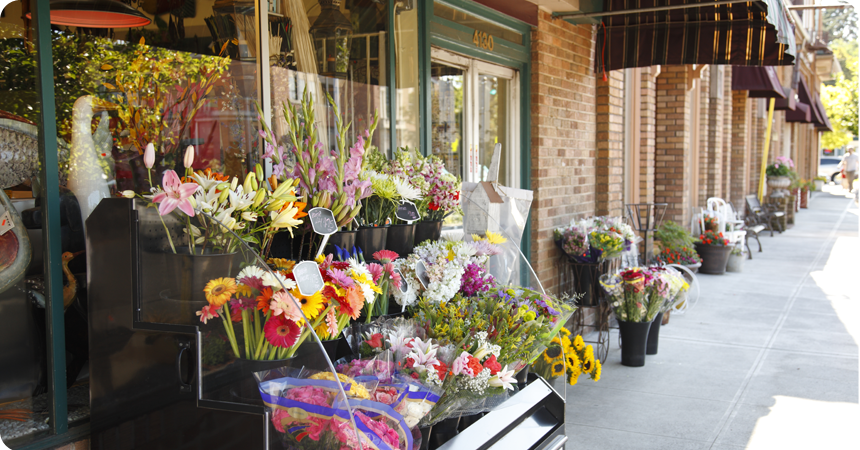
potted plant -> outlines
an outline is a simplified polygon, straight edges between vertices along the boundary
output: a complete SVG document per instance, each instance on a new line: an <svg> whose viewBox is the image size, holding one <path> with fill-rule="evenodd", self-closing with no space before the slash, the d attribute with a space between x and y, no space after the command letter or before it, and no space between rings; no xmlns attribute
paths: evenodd
<svg viewBox="0 0 860 450"><path fill-rule="evenodd" d="M743 272L743 267L744 261L746 258L746 253L742 247L736 246L731 249L729 257L727 262L726 271L731 272Z"/></svg>
<svg viewBox="0 0 860 450"><path fill-rule="evenodd" d="M671 221L666 221L655 231L655 238L661 248L656 257L657 260L665 264L682 264L695 273L701 265L702 259L694 249L695 242L692 236L686 229Z"/></svg>
<svg viewBox="0 0 860 450"><path fill-rule="evenodd" d="M791 179L789 176L792 171L794 164L790 157L780 156L775 159L774 163L768 165L766 169L767 181L768 186L776 193L780 195L787 195L786 189L791 185Z"/></svg>
<svg viewBox="0 0 860 450"><path fill-rule="evenodd" d="M827 178L822 176L817 176L813 178L814 189L812 190L818 191L822 191L824 186L827 182Z"/></svg>
<svg viewBox="0 0 860 450"><path fill-rule="evenodd" d="M728 245L728 241L724 238L722 233L711 231L707 231L701 235L695 245L696 250L702 260L702 264L698 271L702 273L720 275L725 273L726 266L731 249Z"/></svg>

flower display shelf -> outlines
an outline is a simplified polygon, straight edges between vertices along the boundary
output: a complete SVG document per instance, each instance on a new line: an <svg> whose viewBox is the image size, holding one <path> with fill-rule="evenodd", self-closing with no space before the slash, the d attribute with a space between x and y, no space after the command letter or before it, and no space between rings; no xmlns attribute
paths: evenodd
<svg viewBox="0 0 860 450"><path fill-rule="evenodd" d="M562 262L559 266L559 294L572 296L576 293L584 294L582 299L578 302L579 306L593 307L599 305L604 294L599 283L600 276L606 273L610 273L621 267L621 261L617 258L594 263L582 263L564 256Z"/></svg>
<svg viewBox="0 0 860 450"><path fill-rule="evenodd" d="M609 303L605 298L605 293L601 288L601 300L599 304L595 306L583 306L578 308L574 313L570 320L571 330L578 330L582 335L586 343L595 345L595 356L601 361L606 361L608 356L610 341L610 329L615 327L610 327L610 321L612 313L611 307Z"/></svg>

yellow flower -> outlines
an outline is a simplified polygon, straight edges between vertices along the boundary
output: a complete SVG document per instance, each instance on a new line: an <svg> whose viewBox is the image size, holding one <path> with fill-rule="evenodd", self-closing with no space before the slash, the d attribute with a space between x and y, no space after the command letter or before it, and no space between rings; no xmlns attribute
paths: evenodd
<svg viewBox="0 0 860 450"><path fill-rule="evenodd" d="M559 330L559 332L560 334L565 337L569 337L569 336L571 333L567 328L563 327Z"/></svg>
<svg viewBox="0 0 860 450"><path fill-rule="evenodd" d="M593 358L589 358L587 354L586 357L582 362L582 372L587 373L591 373L594 369L595 366Z"/></svg>
<svg viewBox="0 0 860 450"><path fill-rule="evenodd" d="M340 382L350 386L349 390L346 391L347 396L363 399L370 399L370 396L366 388L362 385L356 382L351 378L343 374L338 373L337 376ZM323 371L325 372L320 372L309 377L310 379L317 380L323 380L334 381L334 376L331 372Z"/></svg>
<svg viewBox="0 0 860 450"><path fill-rule="evenodd" d="M551 376L554 378L560 376L565 373L565 363L561 358L557 358L554 362L551 363Z"/></svg>
<svg viewBox="0 0 860 450"><path fill-rule="evenodd" d="M225 304L236 291L237 287L234 278L219 278L209 281L204 289L204 293L207 300L211 305L219 308Z"/></svg>
<svg viewBox="0 0 860 450"><path fill-rule="evenodd" d="M296 263L294 261L283 258L270 258L265 262L272 265L277 269L287 270L287 271L291 272Z"/></svg>
<svg viewBox="0 0 860 450"><path fill-rule="evenodd" d="M554 346L549 346L543 353L543 357L544 361L548 364L552 364L556 360L560 358L562 354L561 348Z"/></svg>
<svg viewBox="0 0 860 450"><path fill-rule="evenodd" d="M352 278L358 283L368 285L374 292L378 293L382 293L381 289L365 274L358 275L353 275Z"/></svg>
<svg viewBox="0 0 860 450"><path fill-rule="evenodd" d="M594 366L594 370L592 374L593 381L597 382L600 379L602 366L599 360L595 360Z"/></svg>
<svg viewBox="0 0 860 450"><path fill-rule="evenodd" d="M581 336L582 335L577 335L573 342L573 346L574 346L576 350L581 351L584 347L585 346L584 341Z"/></svg>
<svg viewBox="0 0 860 450"><path fill-rule="evenodd" d="M486 239L489 243L494 244L500 244L504 243L508 240L499 233L494 233L488 230L485 234L486 234Z"/></svg>
<svg viewBox="0 0 860 450"><path fill-rule="evenodd" d="M239 297L250 298L253 294L253 289L250 287L243 284L238 284L236 289L236 293L237 297Z"/></svg>
<svg viewBox="0 0 860 450"><path fill-rule="evenodd" d="M325 260L326 256L322 254L315 258L315 262L319 264L323 263Z"/></svg>
<svg viewBox="0 0 860 450"><path fill-rule="evenodd" d="M454 260L455 258L455 253L452 251L454 250L449 250L447 257L447 259L449 262Z"/></svg>
<svg viewBox="0 0 860 450"><path fill-rule="evenodd" d="M292 203L290 203L279 213L275 211L270 212L271 223L270 227L276 230L283 228L287 228L291 236L293 236L293 229L302 223L302 221L297 219L297 215L302 211Z"/></svg>
<svg viewBox="0 0 860 450"><path fill-rule="evenodd" d="M551 344L561 344L560 338L556 337L551 340Z"/></svg>
<svg viewBox="0 0 860 450"><path fill-rule="evenodd" d="M581 366L580 361L578 357L575 353L570 353L565 355L566 357L566 364L568 371L572 372L573 371L580 371Z"/></svg>
<svg viewBox="0 0 860 450"><path fill-rule="evenodd" d="M330 336L329 336L327 324L324 321L317 326L314 330L318 336L321 340L325 340L330 339Z"/></svg>
<svg viewBox="0 0 860 450"><path fill-rule="evenodd" d="M580 373L579 371L576 371L569 373L568 381L570 386L576 385L579 377Z"/></svg>
<svg viewBox="0 0 860 450"><path fill-rule="evenodd" d="M301 294L298 288L290 289L290 294L294 297L301 307L304 315L310 320L316 318L324 308L324 299L321 291L318 292L310 296L305 296Z"/></svg>

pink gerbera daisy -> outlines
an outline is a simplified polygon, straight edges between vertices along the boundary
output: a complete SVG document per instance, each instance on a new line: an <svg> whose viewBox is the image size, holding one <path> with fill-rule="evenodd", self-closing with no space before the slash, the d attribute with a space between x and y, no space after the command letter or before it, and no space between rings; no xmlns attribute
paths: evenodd
<svg viewBox="0 0 860 450"><path fill-rule="evenodd" d="M329 309L329 310L326 316L325 321L327 328L328 333L331 339L336 339L338 332L338 321L334 309Z"/></svg>
<svg viewBox="0 0 860 450"><path fill-rule="evenodd" d="M344 272L340 270L333 268L327 269L327 274L340 288L347 289L354 286L354 282L352 278Z"/></svg>
<svg viewBox="0 0 860 450"><path fill-rule="evenodd" d="M210 305L205 305L201 311L196 312L196 316L200 316L200 321L206 324L208 320L219 317L218 312L218 308L214 306Z"/></svg>
<svg viewBox="0 0 860 450"><path fill-rule="evenodd" d="M267 322L264 327L264 331L266 339L271 345L282 348L288 348L295 344L299 337L301 331L299 326L293 321L281 316L272 316Z"/></svg>
<svg viewBox="0 0 860 450"><path fill-rule="evenodd" d="M373 258L378 261L384 263L389 263L397 259L400 256L396 252L389 250L381 250L373 253Z"/></svg>
<svg viewBox="0 0 860 450"><path fill-rule="evenodd" d="M282 290L273 294L272 299L270 304L270 308L273 312L273 316L282 316L293 321L299 321L303 318L301 308L296 301L286 290Z"/></svg>
<svg viewBox="0 0 860 450"><path fill-rule="evenodd" d="M378 282L383 273L383 267L376 263L371 263L367 264L367 271L372 275L374 283Z"/></svg>

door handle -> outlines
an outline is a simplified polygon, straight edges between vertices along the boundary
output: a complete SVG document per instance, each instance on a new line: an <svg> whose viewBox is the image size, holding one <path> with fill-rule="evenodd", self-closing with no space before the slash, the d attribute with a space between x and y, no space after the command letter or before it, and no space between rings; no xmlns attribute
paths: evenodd
<svg viewBox="0 0 860 450"><path fill-rule="evenodd" d="M184 381L182 374L182 358L186 351L190 351L191 344L189 342L181 341L178 343L179 347L179 351L177 354L175 367L176 367L177 378L179 382L180 386L180 392L187 393L192 393L192 384ZM189 368L191 367L192 362L189 360ZM194 372L189 369L190 374ZM193 380L193 374L191 379Z"/></svg>

